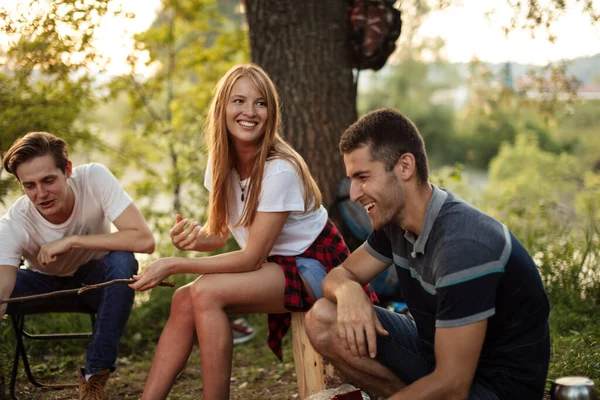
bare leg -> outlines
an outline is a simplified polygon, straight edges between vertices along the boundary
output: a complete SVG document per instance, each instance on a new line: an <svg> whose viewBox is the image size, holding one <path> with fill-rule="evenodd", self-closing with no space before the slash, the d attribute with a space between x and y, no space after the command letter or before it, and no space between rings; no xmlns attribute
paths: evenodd
<svg viewBox="0 0 600 400"><path fill-rule="evenodd" d="M172 298L171 311L169 318L161 334L142 398L143 400L166 399L177 375L184 367L191 352L195 337L195 329L190 298L190 283L175 292Z"/></svg>
<svg viewBox="0 0 600 400"><path fill-rule="evenodd" d="M392 395L406 386L392 371L377 361L368 357L357 357L343 347L337 329L337 319L336 304L324 298L319 300L307 314L305 321L305 327L310 340L316 350L335 365L347 378L356 383L362 388L387 397Z"/></svg>
<svg viewBox="0 0 600 400"><path fill-rule="evenodd" d="M233 343L228 314L237 314L261 312L286 313L284 306L284 293L285 279L282 269L278 264L266 263L259 270L246 273L220 274L207 274L193 284L190 291L196 331L199 343L204 387L203 400L225 400L229 398Z"/></svg>

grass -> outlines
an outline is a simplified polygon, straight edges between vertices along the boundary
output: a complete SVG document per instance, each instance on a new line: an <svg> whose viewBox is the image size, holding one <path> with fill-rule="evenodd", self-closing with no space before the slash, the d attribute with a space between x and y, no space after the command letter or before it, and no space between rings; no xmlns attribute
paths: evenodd
<svg viewBox="0 0 600 400"><path fill-rule="evenodd" d="M231 382L231 399L259 400L267 398L277 400L298 398L291 340L291 334L286 335L283 342L284 362L279 361L266 344L266 317L262 315L253 315L248 317L257 334L250 342L234 347L234 358ZM28 341L28 353L31 358L35 375L41 379L55 382L76 381L76 367L83 362L85 354L85 341L61 341L48 347L48 342L40 342ZM150 367L155 347L154 342L147 341L148 347L132 352L124 352L129 346L121 348L117 371L112 374L107 386L110 398L127 399L138 399L142 392ZM202 377L198 352L196 346L186 367L175 384L168 398L172 400L198 399L202 389ZM52 391L35 388L30 385L21 367L18 379L17 393L20 397L35 400L41 399L62 400L73 399L76 395L76 389L68 389ZM9 377L14 341L8 320L2 320L0 324L0 331L3 335L1 359L4 365L5 376ZM69 323L56 320L67 319L67 315L49 315L38 318L36 330L47 329L49 325L60 324L72 324L76 327L86 323L75 316ZM162 325L156 325L157 337ZM132 334L132 327L128 327L128 335ZM80 329L68 329L74 331Z"/></svg>
<svg viewBox="0 0 600 400"><path fill-rule="evenodd" d="M559 303L552 308L550 319L552 345L551 362L548 376L550 381L562 376L582 375L592 379L600 386L600 323L600 307L586 304L568 307Z"/></svg>
<svg viewBox="0 0 600 400"><path fill-rule="evenodd" d="M553 380L562 376L585 375L600 384L600 307L592 304L579 302L567 304L555 302L552 306L550 317L552 347L551 362L548 377L548 389ZM250 342L234 347L234 364L231 383L231 399L291 399L298 398L290 333L284 340L284 363L280 362L270 351L266 343L266 316L254 315L248 318L257 331L256 337ZM119 353L118 368L109 381L109 393L113 398L126 399L137 399L142 392L154 352L156 340L164 323L162 318L156 318L142 329L135 310ZM50 345L46 342L29 342L29 353L33 360L34 370L41 378L69 381L75 379L76 367L84 361L85 341L59 342ZM169 400L185 400L199 397L202 389L202 376L197 348L195 348L185 369L173 387ZM27 381L21 368L18 390L20 398L64 400L73 398L75 391L71 389L59 391L45 391L33 388ZM52 327L69 326L71 331L87 330L89 323L85 316L75 318L64 315L42 316L32 328L42 330ZM9 320L0 321L0 355L7 378L11 364L14 342ZM147 313L142 307L140 315Z"/></svg>

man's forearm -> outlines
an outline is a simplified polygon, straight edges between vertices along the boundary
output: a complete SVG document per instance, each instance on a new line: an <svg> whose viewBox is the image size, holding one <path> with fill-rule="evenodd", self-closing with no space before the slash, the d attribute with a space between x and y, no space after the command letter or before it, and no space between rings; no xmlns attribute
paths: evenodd
<svg viewBox="0 0 600 400"><path fill-rule="evenodd" d="M453 378L448 378L444 379L440 374L435 371L430 374L423 377L409 385L389 398L388 400L426 400L434 400L438 399L442 400L465 400L468 396L468 390L465 392L461 390L459 382L454 382Z"/></svg>
<svg viewBox="0 0 600 400"><path fill-rule="evenodd" d="M77 235L69 237L72 242L72 248L81 248L93 250L108 251L126 251L144 253L153 253L155 246L154 239L152 233L134 230L124 230L116 232L96 235Z"/></svg>
<svg viewBox="0 0 600 400"><path fill-rule="evenodd" d="M18 268L13 266L4 265L0 265L0 299L4 300L9 298L14 288L16 280L17 272ZM0 306L0 319L4 316L7 306L5 303Z"/></svg>
<svg viewBox="0 0 600 400"><path fill-rule="evenodd" d="M363 290L358 280L351 272L340 266L341 267L334 268L326 277L323 283L323 289L324 297L333 302L337 303L338 290L355 290L362 292Z"/></svg>

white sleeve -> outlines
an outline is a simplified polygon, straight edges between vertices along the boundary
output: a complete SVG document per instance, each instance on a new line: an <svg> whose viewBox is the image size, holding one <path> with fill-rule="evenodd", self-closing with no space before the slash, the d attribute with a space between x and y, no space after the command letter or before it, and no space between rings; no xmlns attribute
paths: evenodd
<svg viewBox="0 0 600 400"><path fill-rule="evenodd" d="M91 163L88 178L85 182L98 200L107 219L112 222L119 217L124 210L132 203L132 199L124 190L112 173L104 165L97 163Z"/></svg>
<svg viewBox="0 0 600 400"><path fill-rule="evenodd" d="M25 243L25 234L23 231L6 220L0 220L0 265L6 265L19 267L21 261L22 251L22 244Z"/></svg>
<svg viewBox="0 0 600 400"><path fill-rule="evenodd" d="M205 188L210 192L212 189L212 172L211 174L212 169L211 162L209 158L205 172L204 183Z"/></svg>
<svg viewBox="0 0 600 400"><path fill-rule="evenodd" d="M291 170L281 170L272 175L266 177L262 184L262 188L257 211L266 212L297 211L304 212L304 201L303 186L301 181L296 172Z"/></svg>

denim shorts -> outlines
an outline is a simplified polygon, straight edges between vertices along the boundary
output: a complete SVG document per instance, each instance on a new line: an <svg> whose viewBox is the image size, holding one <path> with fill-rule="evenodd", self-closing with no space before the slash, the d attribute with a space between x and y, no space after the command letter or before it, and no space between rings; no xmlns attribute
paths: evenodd
<svg viewBox="0 0 600 400"><path fill-rule="evenodd" d="M435 355L422 345L414 321L406 315L375 306L375 310L384 328L389 332L389 336L377 336L377 354L376 359L390 369L407 385L433 372L435 365ZM485 384L475 379L471 387L468 400L498 400L498 396Z"/></svg>
<svg viewBox="0 0 600 400"><path fill-rule="evenodd" d="M322 283L327 274L327 273L324 267L318 260L310 258L296 257L296 262L299 273L310 287L316 298L317 299L323 297L322 287Z"/></svg>

